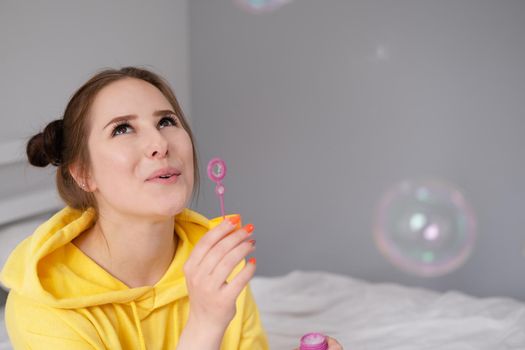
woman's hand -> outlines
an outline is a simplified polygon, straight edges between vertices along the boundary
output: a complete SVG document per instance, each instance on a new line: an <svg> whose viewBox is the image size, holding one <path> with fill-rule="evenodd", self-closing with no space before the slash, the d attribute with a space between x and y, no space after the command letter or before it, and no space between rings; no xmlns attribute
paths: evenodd
<svg viewBox="0 0 525 350"><path fill-rule="evenodd" d="M216 332L223 334L236 312L236 301L237 297L253 276L256 268L254 263L248 263L228 284L226 280L236 266L249 254L255 250L255 242L246 241L253 230L253 225L246 225L243 229L234 230L241 218L237 217L227 219L206 233L196 245L184 266L184 271L189 295L190 309L188 324L196 325L207 332Z"/></svg>
<svg viewBox="0 0 525 350"><path fill-rule="evenodd" d="M328 350L343 350L343 348L338 342L336 339L329 337L327 337L328 346Z"/></svg>
<svg viewBox="0 0 525 350"><path fill-rule="evenodd" d="M328 350L343 350L343 347L338 343L336 339L326 336L328 345ZM294 349L297 350L299 350L299 348Z"/></svg>

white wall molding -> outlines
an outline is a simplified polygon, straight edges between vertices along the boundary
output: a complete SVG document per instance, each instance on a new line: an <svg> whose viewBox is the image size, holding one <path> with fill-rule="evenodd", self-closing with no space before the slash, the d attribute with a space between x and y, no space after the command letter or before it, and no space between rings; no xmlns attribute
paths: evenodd
<svg viewBox="0 0 525 350"><path fill-rule="evenodd" d="M22 193L16 196L7 197L0 200L0 225L6 224L14 221L52 211L60 208L64 206L55 189L43 189L45 190L35 191L28 193Z"/></svg>
<svg viewBox="0 0 525 350"><path fill-rule="evenodd" d="M26 140L12 140L8 141L0 142L0 166L3 166L16 163L22 162L26 160L25 148Z"/></svg>
<svg viewBox="0 0 525 350"><path fill-rule="evenodd" d="M28 192L19 192L14 195L4 196L0 198L0 225L4 225L18 220L45 213L64 206L57 193L55 188L44 188L39 190ZM15 140L4 141L0 143L0 167L8 167L14 164L21 163L26 161L25 150L25 146L26 140Z"/></svg>

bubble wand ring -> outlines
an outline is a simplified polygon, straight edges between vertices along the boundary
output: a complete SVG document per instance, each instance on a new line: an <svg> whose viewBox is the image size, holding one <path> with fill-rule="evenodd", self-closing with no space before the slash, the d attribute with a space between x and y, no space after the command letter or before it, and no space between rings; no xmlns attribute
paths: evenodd
<svg viewBox="0 0 525 350"><path fill-rule="evenodd" d="M216 183L215 192L218 196L220 201L221 213L223 220L225 217L224 202L224 198L225 188L221 182L226 175L227 169L225 162L220 158L217 157L210 160L207 167L207 173L209 178Z"/></svg>

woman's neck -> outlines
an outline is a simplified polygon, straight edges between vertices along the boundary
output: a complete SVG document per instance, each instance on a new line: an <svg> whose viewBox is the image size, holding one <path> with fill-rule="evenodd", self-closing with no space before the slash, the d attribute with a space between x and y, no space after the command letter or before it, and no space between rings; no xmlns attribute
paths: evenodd
<svg viewBox="0 0 525 350"><path fill-rule="evenodd" d="M159 221L139 221L115 220L99 218L93 227L83 233L73 240L74 244L88 256L112 275L131 288L156 284L163 276L173 260L178 242L177 236L174 231L174 219Z"/></svg>

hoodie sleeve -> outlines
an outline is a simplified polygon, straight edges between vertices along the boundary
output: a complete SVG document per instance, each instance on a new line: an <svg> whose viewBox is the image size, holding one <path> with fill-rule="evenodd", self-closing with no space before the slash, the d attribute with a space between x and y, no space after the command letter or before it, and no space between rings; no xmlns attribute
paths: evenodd
<svg viewBox="0 0 525 350"><path fill-rule="evenodd" d="M242 337L240 343L239 350L268 350L269 348L268 339L261 321L258 309L253 296L250 285L248 284L246 291L243 320Z"/></svg>
<svg viewBox="0 0 525 350"><path fill-rule="evenodd" d="M25 298L11 291L6 304L5 317L8 334L14 350L52 350L68 350L72 349L81 350L96 350L105 348L92 324L86 319L70 310L58 310L39 304L32 302Z"/></svg>

